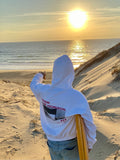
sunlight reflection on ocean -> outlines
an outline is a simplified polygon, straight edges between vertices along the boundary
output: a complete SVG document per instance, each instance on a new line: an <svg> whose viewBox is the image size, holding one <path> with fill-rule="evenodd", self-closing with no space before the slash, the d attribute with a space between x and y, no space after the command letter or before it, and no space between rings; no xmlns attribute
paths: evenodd
<svg viewBox="0 0 120 160"><path fill-rule="evenodd" d="M92 58L92 54L89 54L85 44L81 41L74 41L74 42L71 46L71 51L72 51L69 56L71 59L73 63L74 67L74 68L78 67L78 66L86 61L91 58Z"/></svg>

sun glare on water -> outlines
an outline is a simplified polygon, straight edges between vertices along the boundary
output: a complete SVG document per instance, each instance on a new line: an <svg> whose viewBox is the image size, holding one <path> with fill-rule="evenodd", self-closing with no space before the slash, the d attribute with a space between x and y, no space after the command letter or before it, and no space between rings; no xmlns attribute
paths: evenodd
<svg viewBox="0 0 120 160"><path fill-rule="evenodd" d="M69 21L73 28L74 27L76 29L78 29L84 27L85 23L87 20L87 16L86 12L79 10L73 10L75 11L70 11L68 14Z"/></svg>

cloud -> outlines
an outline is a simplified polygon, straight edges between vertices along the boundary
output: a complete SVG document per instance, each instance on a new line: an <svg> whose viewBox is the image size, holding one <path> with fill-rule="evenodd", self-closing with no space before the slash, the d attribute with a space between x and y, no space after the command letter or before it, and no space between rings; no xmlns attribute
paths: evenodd
<svg viewBox="0 0 120 160"><path fill-rule="evenodd" d="M119 18L120 14L120 7L116 7L118 8L100 8L95 10L96 16L110 17L114 17L118 16Z"/></svg>
<svg viewBox="0 0 120 160"><path fill-rule="evenodd" d="M96 9L96 11L100 11L103 12L101 11L108 12L120 12L120 7L116 7L118 8L100 8Z"/></svg>
<svg viewBox="0 0 120 160"><path fill-rule="evenodd" d="M58 16L65 15L69 12L67 11L61 11L57 12L38 12L30 13L26 13L18 15L14 15L4 16L5 17L26 17L39 16Z"/></svg>
<svg viewBox="0 0 120 160"><path fill-rule="evenodd" d="M95 16L102 16L100 15L107 16L120 16L120 7L116 7L118 8L98 8L93 11L93 10L90 12L89 13L90 15Z"/></svg>
<svg viewBox="0 0 120 160"><path fill-rule="evenodd" d="M118 8L100 8L90 12L89 15L89 21L96 21L100 23L104 23L113 22L113 21L117 23L118 22L120 22L120 7L116 7Z"/></svg>

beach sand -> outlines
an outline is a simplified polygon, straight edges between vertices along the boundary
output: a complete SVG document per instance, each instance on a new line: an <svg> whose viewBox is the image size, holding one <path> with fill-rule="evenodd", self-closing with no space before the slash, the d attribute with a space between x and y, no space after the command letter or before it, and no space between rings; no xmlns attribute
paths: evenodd
<svg viewBox="0 0 120 160"><path fill-rule="evenodd" d="M40 122L39 105L39 104L31 91L29 86L31 81L33 77L38 71L1 71L0 74L0 107L0 128L1 126L0 133L0 160L48 160L50 159L48 149L46 144L46 140L44 132L42 130ZM48 83L51 82L51 72L47 72L47 81L44 83Z"/></svg>
<svg viewBox="0 0 120 160"><path fill-rule="evenodd" d="M0 71L0 87L1 85L0 94L0 128L0 160L50 160L48 148L46 142L46 137L43 131L40 123L39 104L35 98L29 86L31 81L33 77L38 71ZM97 141L89 155L91 160L120 160L120 44L119 44L108 50L101 53L89 61L79 67L75 72L76 76L73 84L75 89L81 91L87 97L93 116L93 118L97 128ZM47 79L44 83L51 83L52 73L49 71L47 71Z"/></svg>

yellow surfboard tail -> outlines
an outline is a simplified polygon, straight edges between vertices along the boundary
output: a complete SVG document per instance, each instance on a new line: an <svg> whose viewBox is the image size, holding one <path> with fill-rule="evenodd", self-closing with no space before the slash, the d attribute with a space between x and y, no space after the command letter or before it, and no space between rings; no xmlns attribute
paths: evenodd
<svg viewBox="0 0 120 160"><path fill-rule="evenodd" d="M83 118L79 115L75 115L76 122L76 126L77 138L78 148L80 160L89 160L88 153L88 147L87 143L85 130Z"/></svg>

